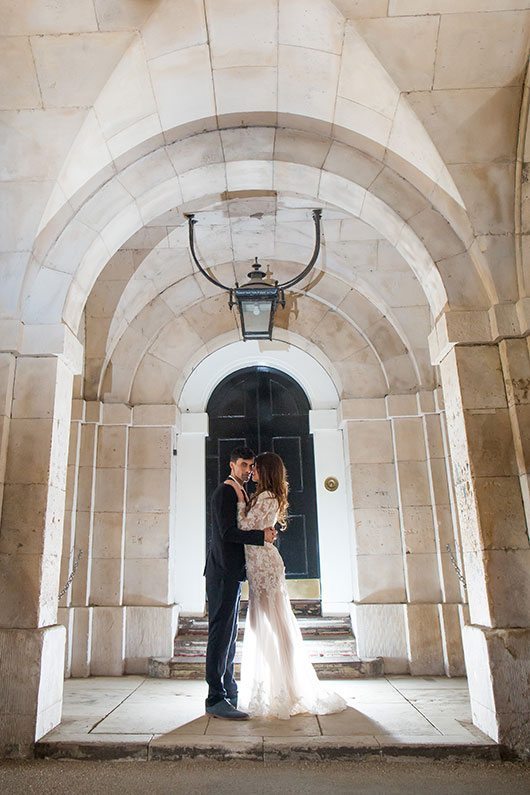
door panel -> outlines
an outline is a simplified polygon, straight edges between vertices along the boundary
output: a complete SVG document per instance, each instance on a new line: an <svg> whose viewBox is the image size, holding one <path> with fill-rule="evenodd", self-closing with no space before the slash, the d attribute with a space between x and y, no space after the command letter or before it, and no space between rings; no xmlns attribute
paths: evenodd
<svg viewBox="0 0 530 795"><path fill-rule="evenodd" d="M288 473L290 499L291 504L295 494L302 492L304 488L301 440L299 436L291 437L273 437L272 442L272 451L278 454L283 460Z"/></svg>
<svg viewBox="0 0 530 795"><path fill-rule="evenodd" d="M288 529L284 532L280 532L277 544L286 568L286 573L288 572L291 578L302 579L314 578L310 571L310 557L309 552L310 540L308 536L306 525L306 517L303 515L297 515L289 514Z"/></svg>
<svg viewBox="0 0 530 795"><path fill-rule="evenodd" d="M215 389L208 404L210 435L206 441L207 544L211 533L211 496L218 483L225 479L229 471L229 458L231 450L238 446L249 446L256 454L271 450L281 456L286 465L290 486L288 528L280 536L278 547L286 565L286 577L293 579L314 579L319 578L318 544L313 443L309 430L309 403L301 387L290 377L269 368L262 367L245 369L228 377Z"/></svg>

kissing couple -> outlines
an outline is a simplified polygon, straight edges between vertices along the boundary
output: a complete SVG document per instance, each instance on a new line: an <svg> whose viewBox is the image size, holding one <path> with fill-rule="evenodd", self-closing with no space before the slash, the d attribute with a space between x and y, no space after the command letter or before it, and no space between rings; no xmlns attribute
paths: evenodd
<svg viewBox="0 0 530 795"><path fill-rule="evenodd" d="M343 710L348 705L340 695L328 692L319 681L303 645L301 632L290 605L283 561L274 543L277 536L276 525L285 530L288 505L288 483L284 463L276 453L266 452L256 456L248 447L237 447L230 454L230 475L216 489L212 497L212 538L205 569L209 624L206 660L206 679L208 686L206 713L216 718L243 720L253 717L273 717L286 719L300 713L327 714ZM247 577L249 584L249 602L243 644L239 692L234 672L241 584ZM245 487L251 477L257 487L250 498Z"/></svg>

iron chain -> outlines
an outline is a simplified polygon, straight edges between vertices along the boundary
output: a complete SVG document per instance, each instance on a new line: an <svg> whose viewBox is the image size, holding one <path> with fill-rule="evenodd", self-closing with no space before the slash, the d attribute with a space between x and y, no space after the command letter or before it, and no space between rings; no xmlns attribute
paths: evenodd
<svg viewBox="0 0 530 795"><path fill-rule="evenodd" d="M463 585L464 588L467 589L467 586L465 578L458 564L452 551L451 545L446 543L446 548L449 554L451 562L456 572L458 578Z"/></svg>
<svg viewBox="0 0 530 795"><path fill-rule="evenodd" d="M60 600L64 596L71 584L78 568L81 557L82 557L83 551L84 550L80 549L76 559L73 564L71 572L64 586L59 593L58 600Z"/></svg>

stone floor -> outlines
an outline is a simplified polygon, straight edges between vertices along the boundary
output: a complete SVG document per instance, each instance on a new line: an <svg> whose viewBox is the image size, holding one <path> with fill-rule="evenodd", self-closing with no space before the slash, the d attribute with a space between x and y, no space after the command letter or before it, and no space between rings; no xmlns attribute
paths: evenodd
<svg viewBox="0 0 530 795"><path fill-rule="evenodd" d="M204 715L205 683L196 681L154 680L139 675L119 678L70 679L65 682L63 722L37 744L36 756L57 758L156 759L180 759L201 756L213 759L246 759L270 761L297 759L361 758L404 755L499 757L499 747L472 725L466 680L431 677L400 677L328 682L327 686L341 693L349 701L347 710L339 714L324 716L299 715L288 720L258 719L241 722L220 721Z"/></svg>

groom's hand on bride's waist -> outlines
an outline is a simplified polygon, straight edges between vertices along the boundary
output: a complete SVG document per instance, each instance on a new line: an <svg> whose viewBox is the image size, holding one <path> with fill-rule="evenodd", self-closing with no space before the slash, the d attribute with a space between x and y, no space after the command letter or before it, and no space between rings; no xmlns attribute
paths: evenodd
<svg viewBox="0 0 530 795"><path fill-rule="evenodd" d="M272 527L268 527L264 529L264 538L265 542L268 542L272 543L276 540L277 536L277 531Z"/></svg>

